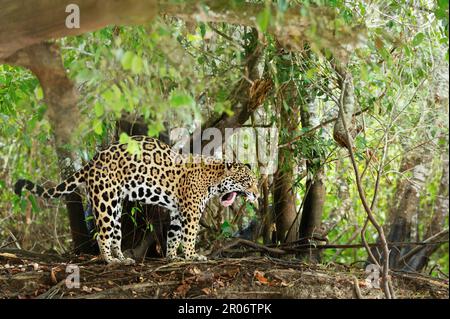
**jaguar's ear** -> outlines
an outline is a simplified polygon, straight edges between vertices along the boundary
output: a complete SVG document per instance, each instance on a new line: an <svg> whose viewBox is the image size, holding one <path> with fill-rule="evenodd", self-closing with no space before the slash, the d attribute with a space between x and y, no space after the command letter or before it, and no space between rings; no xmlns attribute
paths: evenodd
<svg viewBox="0 0 450 319"><path fill-rule="evenodd" d="M250 169L251 171L252 169L252 168L250 164L248 163L243 164Z"/></svg>

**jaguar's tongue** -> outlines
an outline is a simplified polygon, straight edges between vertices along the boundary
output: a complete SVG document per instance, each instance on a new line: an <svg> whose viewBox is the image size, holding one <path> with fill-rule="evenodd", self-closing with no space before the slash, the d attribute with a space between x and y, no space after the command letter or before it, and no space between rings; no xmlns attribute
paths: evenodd
<svg viewBox="0 0 450 319"><path fill-rule="evenodd" d="M231 192L226 194L221 198L221 204L225 207L227 207L231 205L234 201L236 197L237 193L235 192Z"/></svg>

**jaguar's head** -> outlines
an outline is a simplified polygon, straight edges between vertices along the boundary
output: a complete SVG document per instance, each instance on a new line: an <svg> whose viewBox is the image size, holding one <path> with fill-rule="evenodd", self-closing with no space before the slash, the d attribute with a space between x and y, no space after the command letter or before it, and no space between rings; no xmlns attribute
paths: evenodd
<svg viewBox="0 0 450 319"><path fill-rule="evenodd" d="M218 188L219 190L220 202L225 207L229 206L233 203L237 196L244 196L247 201L256 202L259 196L257 181L254 174L252 173L250 165L239 163L226 163L224 173Z"/></svg>

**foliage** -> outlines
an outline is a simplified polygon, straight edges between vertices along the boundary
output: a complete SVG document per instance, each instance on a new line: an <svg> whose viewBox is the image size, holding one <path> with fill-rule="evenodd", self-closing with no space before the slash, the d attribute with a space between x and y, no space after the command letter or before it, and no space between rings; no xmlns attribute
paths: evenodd
<svg viewBox="0 0 450 319"><path fill-rule="evenodd" d="M77 145L70 146L83 162L93 157L97 147L114 139L116 121L123 116L130 118L142 117L148 125L148 134L155 137L166 128L187 127L192 131L200 122L223 113L233 115L236 106L231 104L234 85L245 75L245 54L251 42L251 28L221 23L186 23L179 19L166 17L144 26L110 27L84 35L59 39L65 66L80 92L79 106L84 120L75 134ZM367 40L349 53L348 68L353 77L358 111L362 111L356 122L363 128L355 140L355 149L367 198L373 197L378 165L384 160L375 213L380 222L387 222L398 181L410 177L410 172L400 172L400 165L404 155L426 147L430 150L430 173L421 192L420 210L424 210L418 228L418 238L423 240L424 228L432 214L440 180L441 154L448 150L448 130L445 85L448 74L448 1L429 2L387 1L372 3L363 1L318 0L314 1L291 1L291 6L298 2L303 6L328 5L337 11L336 26L359 22L367 26ZM54 217L54 204L48 204L36 199L20 199L9 190L18 177L39 181L58 180L56 157L52 148L52 130L45 116L46 107L38 81L29 71L8 65L0 65L0 240L0 245L11 240L11 232L21 242L26 241L28 228L49 224L54 231L53 239L42 243L38 248L47 248L68 249L69 240L57 241L54 234L67 234L67 225L62 208L57 221ZM288 102L305 105L305 94L311 90L315 91L316 125L337 116L336 102L339 98L338 75L334 66L340 62L328 52L311 43L301 52L280 48L275 37L265 32L279 17L267 6L256 18L260 39L264 46L262 67L265 75L275 83L275 89L256 113L255 125L270 125L279 123L275 96L285 83L293 82L297 92ZM332 137L332 125L326 125L314 131L300 125L296 131L287 131L280 127L281 140L285 142L300 136L289 148L299 173L295 186L299 206L305 193L303 174L305 160L316 161L317 167L325 167L326 195L323 219L329 241L339 243L360 243L358 232L365 220L365 213L359 201L350 164L343 149L338 148ZM226 210L218 224L216 236L230 237L239 227L257 217L248 206L242 219L235 218L231 210ZM366 259L366 251L361 250L324 251L324 260L348 263ZM433 256L432 263L448 274L448 251L444 246ZM369 242L376 242L375 230L369 227L367 237ZM290 2L277 0L278 10L285 11ZM41 240L53 231L43 227ZM128 141L128 136L122 135L119 140ZM289 111L291 105L282 105Z"/></svg>

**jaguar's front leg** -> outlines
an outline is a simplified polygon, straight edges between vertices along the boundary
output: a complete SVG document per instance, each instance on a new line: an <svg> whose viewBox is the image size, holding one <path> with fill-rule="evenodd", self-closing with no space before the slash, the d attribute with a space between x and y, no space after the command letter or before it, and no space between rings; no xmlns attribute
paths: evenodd
<svg viewBox="0 0 450 319"><path fill-rule="evenodd" d="M182 244L185 255L185 260L207 261L207 257L196 253L195 248L195 242L198 231L201 214L200 212L187 212L182 218Z"/></svg>

